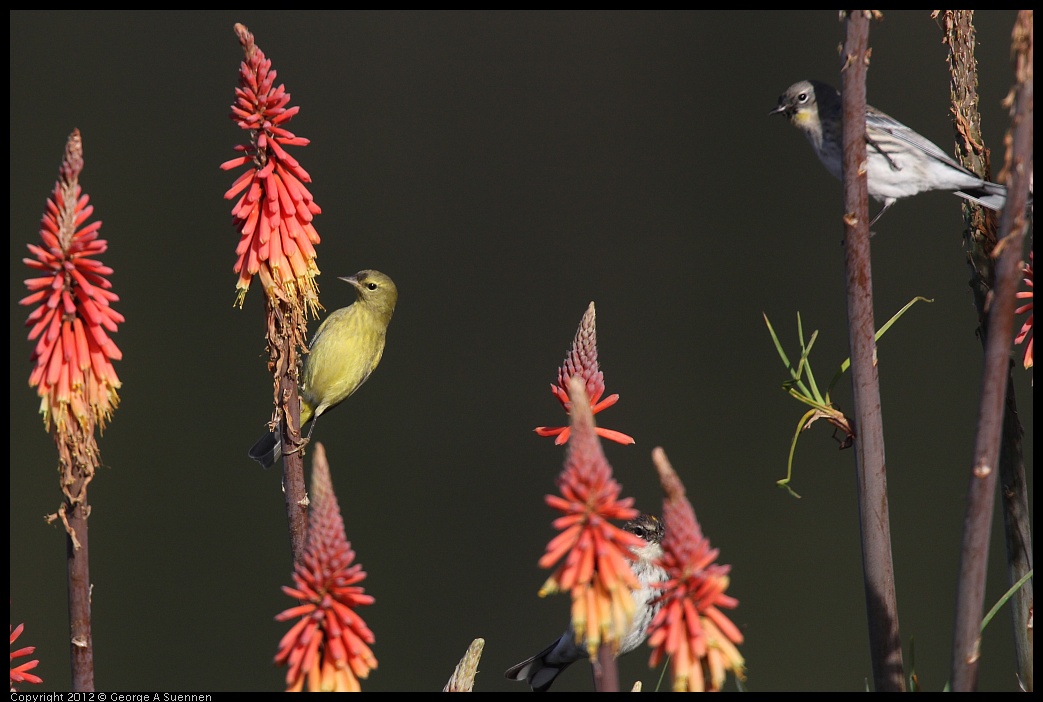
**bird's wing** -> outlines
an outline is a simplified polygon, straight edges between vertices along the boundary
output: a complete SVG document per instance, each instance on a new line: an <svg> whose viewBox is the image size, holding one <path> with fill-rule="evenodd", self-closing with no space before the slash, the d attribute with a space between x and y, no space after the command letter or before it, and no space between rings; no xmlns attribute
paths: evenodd
<svg viewBox="0 0 1043 702"><path fill-rule="evenodd" d="M965 172L973 177L978 177L958 163L938 146L910 128L886 114L870 107L867 111L866 119L867 129L874 128L885 132L943 163Z"/></svg>

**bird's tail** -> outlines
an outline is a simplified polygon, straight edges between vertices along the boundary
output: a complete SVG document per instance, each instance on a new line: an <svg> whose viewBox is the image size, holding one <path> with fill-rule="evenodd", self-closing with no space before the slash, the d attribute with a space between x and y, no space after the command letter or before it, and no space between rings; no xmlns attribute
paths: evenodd
<svg viewBox="0 0 1043 702"><path fill-rule="evenodd" d="M979 186L974 188L967 188L955 192L955 194L983 207L996 211L1001 211L1005 204L1007 192L1006 186L985 181Z"/></svg>
<svg viewBox="0 0 1043 702"><path fill-rule="evenodd" d="M553 653L559 642L556 641L538 654L508 669L504 674L507 679L519 681L526 681L534 692L546 692L560 673L574 661L570 660L562 660L558 662L551 662L548 658L553 658Z"/></svg>
<svg viewBox="0 0 1043 702"><path fill-rule="evenodd" d="M278 432L270 431L261 436L248 452L249 457L257 461L266 469L272 467L282 456L282 450L281 439Z"/></svg>

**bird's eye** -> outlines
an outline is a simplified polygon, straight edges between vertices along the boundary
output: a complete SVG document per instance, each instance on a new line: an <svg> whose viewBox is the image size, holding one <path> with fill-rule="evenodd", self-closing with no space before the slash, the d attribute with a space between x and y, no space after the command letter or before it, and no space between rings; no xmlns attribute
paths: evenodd
<svg viewBox="0 0 1043 702"><path fill-rule="evenodd" d="M798 95L798 101L802 103L807 101L808 99L808 94L806 93L802 93Z"/></svg>
<svg viewBox="0 0 1043 702"><path fill-rule="evenodd" d="M372 291L377 289L377 284L371 282L367 284L367 288Z"/></svg>
<svg viewBox="0 0 1043 702"><path fill-rule="evenodd" d="M633 529L633 534L641 538L645 538L645 530L643 527L635 526Z"/></svg>

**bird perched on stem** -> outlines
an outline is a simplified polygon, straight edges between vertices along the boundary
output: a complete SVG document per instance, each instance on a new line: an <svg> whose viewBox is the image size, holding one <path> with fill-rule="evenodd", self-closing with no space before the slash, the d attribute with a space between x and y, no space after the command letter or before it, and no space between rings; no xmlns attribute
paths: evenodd
<svg viewBox="0 0 1043 702"><path fill-rule="evenodd" d="M335 310L325 319L311 340L308 353L305 357L299 392L301 427L312 421L305 443L310 439L318 417L351 396L368 378L380 361L385 344L386 330L397 303L397 288L388 276L376 270L362 270L353 276L338 278L354 286L358 298L352 305ZM249 456L268 469L282 457L282 443L279 428L264 434L249 451Z"/></svg>
<svg viewBox="0 0 1043 702"><path fill-rule="evenodd" d="M947 191L987 208L998 211L1004 207L1007 190L1005 186L984 180L958 163L935 144L897 120L867 104L866 109L867 180L868 194L883 204L883 208L873 219L870 226L897 200L931 190ZM782 114L807 137L821 162L834 177L842 180L842 107L840 94L831 85L812 80L794 83L779 97L778 104L769 114Z"/></svg>
<svg viewBox="0 0 1043 702"><path fill-rule="evenodd" d="M641 587L631 593L635 608L629 630L620 642L617 657L635 649L646 640L648 627L660 607L657 601L661 591L653 586L669 580L666 573L656 560L663 555L661 544L664 534L663 521L651 514L645 514L625 523L623 529L647 541L645 546L633 550L636 559L631 562L631 567ZM512 680L526 681L535 692L545 692L563 670L576 661L590 658L584 641L578 641L571 623L566 631L556 640L534 656L513 666L505 672L505 677Z"/></svg>

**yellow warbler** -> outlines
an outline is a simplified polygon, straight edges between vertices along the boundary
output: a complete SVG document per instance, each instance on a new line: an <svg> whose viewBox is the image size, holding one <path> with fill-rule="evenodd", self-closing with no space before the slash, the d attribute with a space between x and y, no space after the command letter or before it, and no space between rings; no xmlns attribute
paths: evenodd
<svg viewBox="0 0 1043 702"><path fill-rule="evenodd" d="M311 420L308 439L319 416L342 402L355 392L368 378L380 361L385 344L386 331L397 301L397 288L388 276L376 270L363 270L353 276L339 278L355 287L358 299L352 304L334 311L324 320L311 340L309 352L305 357L299 393L300 401L300 423L302 427ZM249 456L268 469L283 456L280 432L266 432L249 451Z"/></svg>

